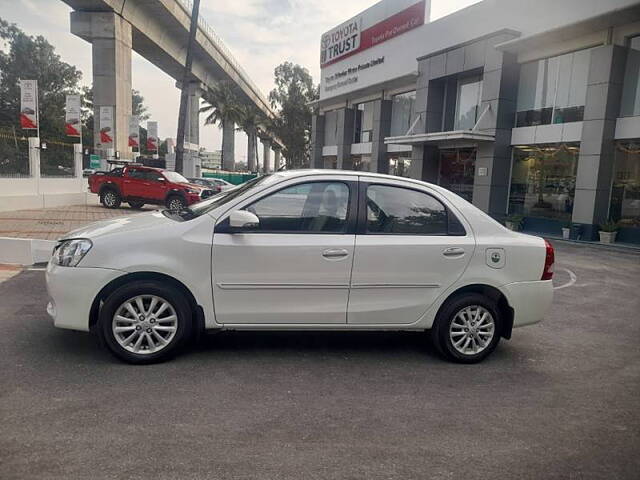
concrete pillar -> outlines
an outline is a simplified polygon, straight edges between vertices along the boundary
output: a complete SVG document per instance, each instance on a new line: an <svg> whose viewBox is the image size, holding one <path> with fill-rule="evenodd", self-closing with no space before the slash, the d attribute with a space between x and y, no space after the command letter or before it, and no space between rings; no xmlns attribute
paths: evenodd
<svg viewBox="0 0 640 480"><path fill-rule="evenodd" d="M281 158L281 148L277 147L279 148L274 148L274 166L273 171L276 172L280 169L281 165L280 166Z"/></svg>
<svg viewBox="0 0 640 480"><path fill-rule="evenodd" d="M383 140L390 135L392 110L392 100L376 100L374 103L374 111L372 141L372 149L370 171L380 173L389 174L389 161L387 153L387 146Z"/></svg>
<svg viewBox="0 0 640 480"><path fill-rule="evenodd" d="M74 146L74 177L78 178L82 178L83 174L83 147L81 143L75 143Z"/></svg>
<svg viewBox="0 0 640 480"><path fill-rule="evenodd" d="M271 142L269 138L260 138L263 145L263 172L266 173L270 172L270 166L271 146Z"/></svg>
<svg viewBox="0 0 640 480"><path fill-rule="evenodd" d="M409 177L436 184L438 183L439 171L439 150L437 146L431 145L419 145L412 148L412 153L411 162L409 170Z"/></svg>
<svg viewBox="0 0 640 480"><path fill-rule="evenodd" d="M199 147L200 143L199 138L199 127L200 105L200 101L204 91L203 85L199 82L190 82L188 88L188 92L187 113L185 129L185 141L194 146L195 150L199 150L195 146Z"/></svg>
<svg viewBox="0 0 640 480"><path fill-rule="evenodd" d="M581 142L578 164L572 221L583 225L582 239L597 239L598 225L606 221L608 216L611 185L614 166L616 119L620 112L627 53L627 48L615 45L606 45L592 49L590 68L587 84L587 91Z"/></svg>
<svg viewBox="0 0 640 480"><path fill-rule="evenodd" d="M235 171L235 126L233 122L223 122L223 129L222 152L222 169L228 171Z"/></svg>
<svg viewBox="0 0 640 480"><path fill-rule="evenodd" d="M100 142L99 110L101 106L114 106L114 112L113 149L120 152L120 158L132 158L131 150L128 146L128 130L129 118L132 112L131 63L132 32L131 25L115 12L98 12L72 11L71 16L71 32L92 44L94 126L94 146L104 159L106 152Z"/></svg>
<svg viewBox="0 0 640 480"><path fill-rule="evenodd" d="M314 114L312 118L311 143L311 168L324 168L324 165L322 153L324 144L325 126L325 115Z"/></svg>
<svg viewBox="0 0 640 480"><path fill-rule="evenodd" d="M336 140L337 150L337 169L352 169L351 150L351 144L353 143L354 129L354 123L355 113L353 109L349 108L345 108L338 111L337 118L337 136Z"/></svg>
<svg viewBox="0 0 640 480"><path fill-rule="evenodd" d="M502 217L507 213L512 156L511 135L516 109L517 93L520 69L514 54L495 52L502 57L500 61L496 62L493 69L484 71L483 78L482 98L478 115L482 116L476 131L483 133L489 133L495 135L495 142L479 142L477 151L473 193L473 204L482 210L496 217Z"/></svg>
<svg viewBox="0 0 640 480"><path fill-rule="evenodd" d="M39 179L41 175L40 170L40 137L28 137L28 143L29 151L28 149L29 161L29 171L30 177L34 178Z"/></svg>
<svg viewBox="0 0 640 480"><path fill-rule="evenodd" d="M257 172L257 165L256 161L257 153L257 137L255 132L247 132L247 167L250 172Z"/></svg>

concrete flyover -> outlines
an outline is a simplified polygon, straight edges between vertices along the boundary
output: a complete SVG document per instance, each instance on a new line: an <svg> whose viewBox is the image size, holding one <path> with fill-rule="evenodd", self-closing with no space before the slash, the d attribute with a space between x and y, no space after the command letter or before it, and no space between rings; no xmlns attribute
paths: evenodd
<svg viewBox="0 0 640 480"><path fill-rule="evenodd" d="M114 149L121 152L122 157L129 157L128 136L128 123L131 112L131 53L132 49L148 60L177 81L182 80L190 22L191 0L61 0L75 10L71 14L71 32L92 44L93 66L94 108L97 114L100 106L114 106ZM221 80L231 81L237 86L243 100L254 105L271 118L275 115L268 101L214 31L201 17L197 34L191 81L194 87L190 92L191 97L188 124L198 125L198 111L199 97L204 89ZM189 128L186 135L186 142L199 145L198 128ZM99 142L99 126L97 121L94 138ZM103 146L96 142L95 147L101 151Z"/></svg>

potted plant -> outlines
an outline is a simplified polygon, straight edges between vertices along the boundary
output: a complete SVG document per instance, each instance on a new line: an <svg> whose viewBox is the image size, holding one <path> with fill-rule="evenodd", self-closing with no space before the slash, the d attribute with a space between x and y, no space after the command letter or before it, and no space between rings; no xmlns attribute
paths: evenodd
<svg viewBox="0 0 640 480"><path fill-rule="evenodd" d="M608 220L608 221L600 225L599 234L601 243L607 243L607 244L615 242L616 235L619 228L618 222L612 220Z"/></svg>
<svg viewBox="0 0 640 480"><path fill-rule="evenodd" d="M562 227L562 238L566 240L570 239L571 227L571 222L565 222Z"/></svg>
<svg viewBox="0 0 640 480"><path fill-rule="evenodd" d="M521 215L516 214L508 216L505 220L505 226L510 230L514 231L518 231L521 229L524 219L525 218Z"/></svg>

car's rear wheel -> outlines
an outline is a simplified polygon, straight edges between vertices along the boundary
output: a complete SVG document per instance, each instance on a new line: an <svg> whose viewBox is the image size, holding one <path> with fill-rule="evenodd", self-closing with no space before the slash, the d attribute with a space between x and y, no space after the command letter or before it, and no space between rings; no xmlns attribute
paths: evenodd
<svg viewBox="0 0 640 480"><path fill-rule="evenodd" d="M479 293L464 293L449 300L440 311L434 323L431 337L435 347L445 358L460 363L476 363L481 361L493 352L499 342L502 323L500 311L493 300Z"/></svg>
<svg viewBox="0 0 640 480"><path fill-rule="evenodd" d="M115 190L111 189L106 189L108 190L103 191L101 197L101 203L107 208L114 209L119 207L121 203L121 198L119 194Z"/></svg>
<svg viewBox="0 0 640 480"><path fill-rule="evenodd" d="M185 199L177 195L173 195L168 198L166 204L167 208L172 211L176 212L184 209L187 205Z"/></svg>
<svg viewBox="0 0 640 480"><path fill-rule="evenodd" d="M139 201L129 201L128 203L132 209L141 209L144 205L144 203Z"/></svg>
<svg viewBox="0 0 640 480"><path fill-rule="evenodd" d="M106 298L100 312L98 332L105 346L118 358L132 364L145 364L159 362L171 357L190 335L192 312L188 301L178 289L152 281L135 281L119 288Z"/></svg>

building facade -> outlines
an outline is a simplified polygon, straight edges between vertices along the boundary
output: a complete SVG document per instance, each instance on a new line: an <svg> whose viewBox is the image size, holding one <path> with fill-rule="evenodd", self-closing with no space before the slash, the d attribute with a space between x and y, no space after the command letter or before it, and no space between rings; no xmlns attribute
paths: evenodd
<svg viewBox="0 0 640 480"><path fill-rule="evenodd" d="M209 151L201 150L199 153L202 168L213 169L222 169L222 150Z"/></svg>
<svg viewBox="0 0 640 480"><path fill-rule="evenodd" d="M526 230L559 234L562 227L574 225L573 233L584 239L596 239L600 225L610 219L620 223L619 241L640 242L640 2L621 0L537 0L485 0L437 21L429 22L429 2L410 0L384 0L322 36L320 97L312 129L312 167L339 168L401 175L436 183L454 191L496 218L522 214Z"/></svg>

